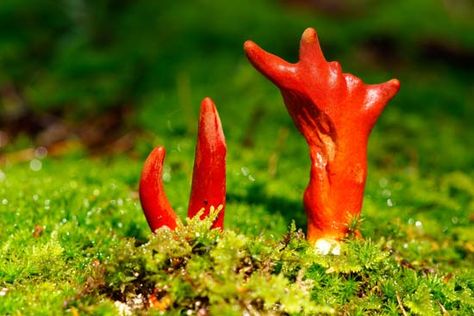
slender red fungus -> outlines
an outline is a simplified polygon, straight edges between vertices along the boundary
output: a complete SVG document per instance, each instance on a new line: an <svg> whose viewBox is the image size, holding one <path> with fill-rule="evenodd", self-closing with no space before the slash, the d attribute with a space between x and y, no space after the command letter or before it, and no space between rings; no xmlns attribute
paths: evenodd
<svg viewBox="0 0 474 316"><path fill-rule="evenodd" d="M275 84L281 91L286 107L296 126L309 144L311 163L310 180L303 199L308 221L307 239L317 245L321 240L324 248L327 240L333 241L343 239L349 232L349 224L353 218L358 218L361 210L367 171L367 145L370 131L387 103L399 90L399 80L393 79L382 84L370 85L366 84L352 74L343 73L338 62L327 62L321 50L315 29L309 28L303 32L300 44L299 61L293 64L265 51L249 40L244 45L245 52L253 66Z"/></svg>
<svg viewBox="0 0 474 316"><path fill-rule="evenodd" d="M223 229L224 214L226 191L226 171L225 167L226 145L220 119L215 106L210 98L206 98L202 101L199 124L192 185L188 213L188 217L192 217L204 209L201 219L208 217L211 206L221 210L212 227ZM175 229L177 225L177 217L170 204L165 194L162 182L162 174L165 151L164 147L157 147L150 154L145 162L140 181L139 190L140 200L149 225L152 231L164 226Z"/></svg>
<svg viewBox="0 0 474 316"><path fill-rule="evenodd" d="M162 178L163 164L165 156L165 147L156 147L150 154L146 160L142 172L139 187L140 200L148 223L153 232L157 229L163 226L167 226L171 229L175 229L177 222L177 217L170 204L166 196L162 182Z"/></svg>
<svg viewBox="0 0 474 316"><path fill-rule="evenodd" d="M201 209L205 209L200 219L207 217L211 206L217 208L222 204L222 209L219 214L214 223L213 228L223 229L224 213L226 197L226 145L220 119L218 113L214 104L210 98L205 98L202 102L198 130L198 135L195 156L192 186L191 191L188 212L188 217L193 218Z"/></svg>

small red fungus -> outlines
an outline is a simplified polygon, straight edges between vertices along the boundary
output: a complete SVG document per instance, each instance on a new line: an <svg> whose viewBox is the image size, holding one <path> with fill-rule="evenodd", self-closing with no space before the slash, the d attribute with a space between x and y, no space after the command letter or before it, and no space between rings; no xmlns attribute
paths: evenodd
<svg viewBox="0 0 474 316"><path fill-rule="evenodd" d="M219 116L215 106L210 98L205 98L202 102L201 107L195 158L192 187L188 213L188 217L192 217L200 211L204 210L201 220L207 216L211 207L217 208L221 206L223 207L214 223L213 228L223 229L226 188L226 171L225 167L226 147L225 140ZM146 160L142 172L139 187L140 200L148 223L152 231L164 226L175 229L177 225L177 217L166 196L162 182L162 174L165 151L164 147L157 147L150 154Z"/></svg>
<svg viewBox="0 0 474 316"><path fill-rule="evenodd" d="M328 240L339 240L347 236L350 231L349 225L353 218L358 218L361 210L367 171L367 145L370 131L387 103L399 90L399 80L393 79L383 84L369 85L351 74L343 73L338 62L327 62L321 50L315 29L309 28L303 32L300 44L299 59L298 63L290 63L265 51L253 42L249 41L245 42L244 47L247 56L253 66L275 84L280 90L289 113L298 129L305 138L309 146L311 165L310 180L303 199L308 221L307 239L313 243Z"/></svg>
<svg viewBox="0 0 474 316"><path fill-rule="evenodd" d="M156 147L150 154L146 160L142 172L139 187L140 200L148 223L152 231L153 231L165 225L171 229L175 229L177 222L177 217L166 196L162 182L163 163L165 156L165 147Z"/></svg>

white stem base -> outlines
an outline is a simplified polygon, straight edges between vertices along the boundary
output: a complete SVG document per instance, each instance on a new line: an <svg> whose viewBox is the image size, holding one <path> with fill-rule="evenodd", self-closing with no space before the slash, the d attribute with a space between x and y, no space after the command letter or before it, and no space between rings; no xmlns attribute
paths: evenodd
<svg viewBox="0 0 474 316"><path fill-rule="evenodd" d="M338 256L341 252L341 245L340 241L332 239L327 239L323 238L318 240L317 240L314 246L316 253L323 255L327 255L329 254Z"/></svg>

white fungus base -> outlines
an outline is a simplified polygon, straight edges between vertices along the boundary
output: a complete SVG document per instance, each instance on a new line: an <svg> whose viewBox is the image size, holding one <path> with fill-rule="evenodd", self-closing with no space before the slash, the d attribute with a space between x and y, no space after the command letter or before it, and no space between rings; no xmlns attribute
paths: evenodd
<svg viewBox="0 0 474 316"><path fill-rule="evenodd" d="M316 253L323 255L327 255L329 254L338 256L341 252L341 245L339 241L332 239L327 239L323 238L318 240L317 240L314 246Z"/></svg>

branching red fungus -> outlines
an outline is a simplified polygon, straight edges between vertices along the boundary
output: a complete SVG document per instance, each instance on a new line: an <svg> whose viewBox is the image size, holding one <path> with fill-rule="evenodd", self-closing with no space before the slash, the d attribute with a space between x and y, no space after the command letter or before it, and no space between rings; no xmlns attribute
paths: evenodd
<svg viewBox="0 0 474 316"><path fill-rule="evenodd" d="M188 217L192 217L204 208L203 218L209 215L209 211L212 206L216 208L223 206L212 228L223 228L224 213L226 192L226 171L225 167L226 147L225 140L219 116L214 104L210 98L205 98L202 102L201 107L195 158L192 187L188 213ZM140 181L139 188L140 201L149 225L152 231L164 226L175 229L177 225L177 217L166 196L162 182L162 174L165 151L164 147L157 147L150 154L145 162Z"/></svg>
<svg viewBox="0 0 474 316"><path fill-rule="evenodd" d="M322 240L340 240L349 233L349 223L360 214L367 171L366 149L370 132L386 104L399 90L399 80L393 79L383 84L369 85L365 84L358 78L351 74L343 73L338 62L327 62L321 50L315 29L309 28L303 32L300 44L299 61L293 64L265 51L249 40L245 43L244 48L248 58L255 68L268 78L280 89L288 111L298 129L305 138L310 148L311 168L309 183L304 195L304 204L308 219L307 239L314 244Z"/></svg>

